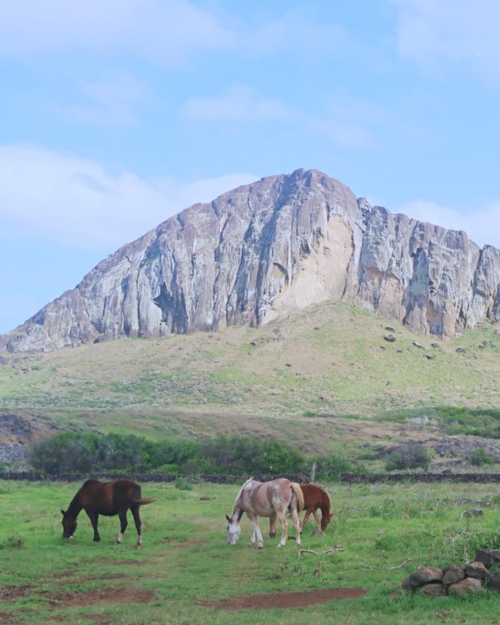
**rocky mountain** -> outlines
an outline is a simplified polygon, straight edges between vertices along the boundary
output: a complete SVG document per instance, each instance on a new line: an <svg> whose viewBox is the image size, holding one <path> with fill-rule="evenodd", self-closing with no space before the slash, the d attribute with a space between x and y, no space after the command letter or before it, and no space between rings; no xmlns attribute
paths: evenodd
<svg viewBox="0 0 500 625"><path fill-rule="evenodd" d="M155 337L198 330L211 331L235 324L261 325L315 303L339 298L401 322L414 332L452 337L458 328L470 327L500 312L500 251L488 245L481 249L462 232L452 231L396 214L357 198L348 187L320 172L299 170L289 175L272 176L226 193L212 202L189 207L99 263L74 290L67 291L13 331L0 337L0 348L12 352L47 351L126 336Z"/></svg>

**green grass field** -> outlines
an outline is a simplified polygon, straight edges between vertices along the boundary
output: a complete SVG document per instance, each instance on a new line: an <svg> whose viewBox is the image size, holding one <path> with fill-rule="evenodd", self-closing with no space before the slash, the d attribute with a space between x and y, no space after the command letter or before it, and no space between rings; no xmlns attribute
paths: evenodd
<svg viewBox="0 0 500 625"><path fill-rule="evenodd" d="M432 486L419 484L343 486L329 487L335 516L323 537L312 537L313 523L305 528L302 547L317 550L318 555L306 553L299 557L296 544L291 540L284 549L276 549L277 540L266 539L263 551L246 547L251 532L247 518L243 520L242 537L235 547L227 546L224 513L230 513L239 486L194 485L193 490L176 490L173 485L144 484L143 495L156 497L158 501L142 509L144 548L134 552L135 530L131 522L122 545L113 545L119 528L118 518L101 518L101 543L93 543L90 523L83 512L79 519L79 527L72 542L61 539L60 508L66 508L80 484L6 482L0 482L0 623L24 625L52 623L141 625L264 624L334 623L338 625L379 625L445 623L495 623L500 609L500 595L489 591L465 601L453 598L429 599L419 595L389 597L405 576L420 564L439 565L472 559L478 547L500 548L500 488L496 485L443 484ZM362 588L368 591L364 597L301 608L225 611L199 604L259 593L281 593L333 588ZM483 516L460 520L461 512L469 506L456 503L457 498L491 501ZM321 552L333 547L342 548L329 555ZM401 568L395 568L410 557L412 561Z"/></svg>

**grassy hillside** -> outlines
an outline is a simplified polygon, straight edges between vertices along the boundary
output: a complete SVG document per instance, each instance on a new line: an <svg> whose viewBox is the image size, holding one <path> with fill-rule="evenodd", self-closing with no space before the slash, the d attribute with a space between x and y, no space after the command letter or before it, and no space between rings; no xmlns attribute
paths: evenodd
<svg viewBox="0 0 500 625"><path fill-rule="evenodd" d="M0 407L5 411L34 414L64 427L96 427L106 431L140 431L151 437L209 435L219 432L276 435L299 441L306 429L308 443L321 446L380 435L389 439L402 429L398 419L384 417L388 412L451 405L499 409L498 372L500 361L500 327L490 323L449 341L415 335L401 325L341 302L330 302L304 310L299 316L258 329L235 327L211 334L176 335L155 340L129 339L22 357L0 370ZM394 328L395 342L386 342L387 326ZM422 429L400 418L417 433ZM426 349L413 345L415 340Z"/></svg>

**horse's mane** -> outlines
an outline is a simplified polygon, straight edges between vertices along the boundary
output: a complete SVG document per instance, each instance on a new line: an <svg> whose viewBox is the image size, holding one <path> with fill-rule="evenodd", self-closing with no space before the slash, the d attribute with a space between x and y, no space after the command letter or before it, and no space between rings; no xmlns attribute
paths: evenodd
<svg viewBox="0 0 500 625"><path fill-rule="evenodd" d="M237 501L238 502L244 488L250 483L254 481L255 481L253 477L251 477L243 484L235 500L235 505Z"/></svg>

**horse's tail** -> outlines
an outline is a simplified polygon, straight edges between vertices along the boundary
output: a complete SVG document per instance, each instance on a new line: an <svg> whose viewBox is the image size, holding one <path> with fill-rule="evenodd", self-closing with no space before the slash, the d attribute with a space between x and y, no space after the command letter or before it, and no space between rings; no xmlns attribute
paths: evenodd
<svg viewBox="0 0 500 625"><path fill-rule="evenodd" d="M145 499L134 500L134 503L138 505L145 505L153 503L153 502L157 500L154 498L143 498Z"/></svg>
<svg viewBox="0 0 500 625"><path fill-rule="evenodd" d="M297 483L291 482L291 487L296 497L297 501L297 512L301 512L304 508L304 496L301 488L299 484Z"/></svg>

